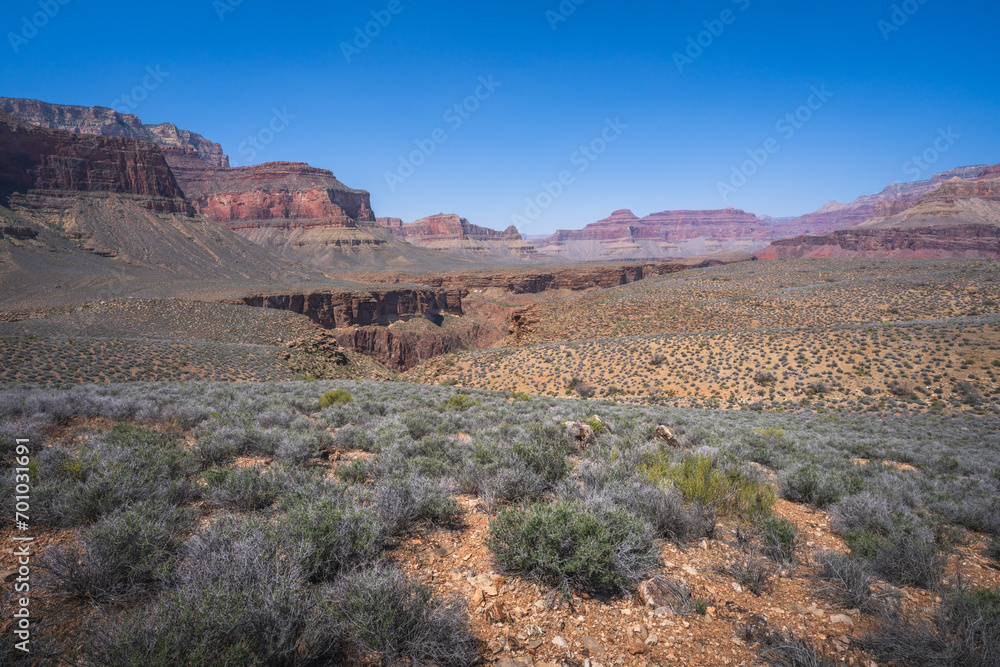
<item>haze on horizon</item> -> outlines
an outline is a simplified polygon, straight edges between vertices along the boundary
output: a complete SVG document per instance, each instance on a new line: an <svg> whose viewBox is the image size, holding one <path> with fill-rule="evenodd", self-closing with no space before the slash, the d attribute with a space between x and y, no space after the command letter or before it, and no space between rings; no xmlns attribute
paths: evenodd
<svg viewBox="0 0 1000 667"><path fill-rule="evenodd" d="M376 214L411 220L439 212L455 212L481 225L503 229L514 221L526 235L584 226L624 207L641 216L667 209L716 209L730 205L762 215L792 216L815 210L831 199L846 202L895 182L916 181L959 166L1000 162L1000 96L990 50L1000 12L995 3L926 1L821 3L815 6L735 0L649 9L644 3L577 0L482 4L385 0L305 8L246 0L185 0L122 6L104 0L11 0L0 11L4 37L0 95L68 104L109 106L138 115L146 123L171 122L221 143L236 165L296 160L331 170L348 186L370 190ZM754 158L758 163L744 184L732 171ZM543 204L529 217L526 199ZM926 152L934 160L913 162Z"/></svg>

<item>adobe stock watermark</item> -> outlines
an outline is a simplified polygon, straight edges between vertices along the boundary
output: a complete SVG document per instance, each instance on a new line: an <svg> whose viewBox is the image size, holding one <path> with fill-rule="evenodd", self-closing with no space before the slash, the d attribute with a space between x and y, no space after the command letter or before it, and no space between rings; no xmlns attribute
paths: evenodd
<svg viewBox="0 0 1000 667"><path fill-rule="evenodd" d="M746 185L749 180L769 161L772 156L781 150L782 144L778 138L771 137L764 141L761 148L752 148L747 150L748 159L739 165L732 165L729 181L717 181L717 188L723 201L728 203L730 196ZM785 115L776 122L774 127L784 141L789 141L813 118L815 113L824 107L834 94L824 86L812 86L810 95L805 103Z"/></svg>
<svg viewBox="0 0 1000 667"><path fill-rule="evenodd" d="M557 30L561 23L568 21L570 17L576 13L578 7L585 3L587 0L562 0L555 10L546 10L545 15L553 31Z"/></svg>
<svg viewBox="0 0 1000 667"><path fill-rule="evenodd" d="M673 52L673 61L682 75L686 66L692 64L704 54L723 34L728 26L736 22L738 15L734 10L726 8L722 11L717 19L703 21L704 30L693 36L688 37L686 49L682 52ZM741 12L745 12L751 5L751 0L731 0Z"/></svg>
<svg viewBox="0 0 1000 667"><path fill-rule="evenodd" d="M428 138L414 140L416 148L408 154L399 156L399 163L395 171L385 171L385 180L392 193L410 177L436 153L439 147L448 141L449 135L445 128L439 127L432 131ZM493 75L486 77L479 77L478 84L473 93L459 103L454 104L443 113L442 119L453 131L457 131L490 98L502 84L494 80Z"/></svg>
<svg viewBox="0 0 1000 667"><path fill-rule="evenodd" d="M12 600L15 610L12 615L12 632L19 641L14 644L16 650L30 654L32 616L31 607L31 561L32 557L31 544L35 538L25 535L13 535L9 538L18 547L10 551L16 559L13 591L15 595ZM15 443L14 471L15 475L14 498L14 524L18 531L27 532L30 528L30 508L32 485L30 462L31 458L30 440L18 438Z"/></svg>
<svg viewBox="0 0 1000 667"><path fill-rule="evenodd" d="M903 173L917 180L926 174L939 159L953 147L961 137L950 125L947 129L939 128L938 135L929 147L920 154L914 156L903 165Z"/></svg>
<svg viewBox="0 0 1000 667"><path fill-rule="evenodd" d="M163 72L160 65L148 66L145 71L146 75L142 78L140 85L135 86L129 91L121 95L112 102L111 108L122 114L129 114L148 98L150 92L158 88L163 81L170 76L169 72Z"/></svg>
<svg viewBox="0 0 1000 667"><path fill-rule="evenodd" d="M896 4L892 5L892 11L888 20L882 18L878 21L877 25L883 36L885 41L888 42L892 34L901 30L928 0L906 0L900 4Z"/></svg>
<svg viewBox="0 0 1000 667"><path fill-rule="evenodd" d="M220 21L225 21L226 15L235 11L237 7L242 4L243 0L213 0L212 5Z"/></svg>
<svg viewBox="0 0 1000 667"><path fill-rule="evenodd" d="M67 5L72 0L39 0L38 4L39 10L22 18L19 32L8 32L8 39L14 53L18 54L23 46L27 45L60 12L62 7Z"/></svg>
<svg viewBox="0 0 1000 667"><path fill-rule="evenodd" d="M573 170L567 169L560 172L553 181L542 181L540 190L537 195L525 199L525 209L520 213L511 214L512 222L519 230L523 231L542 216L542 214L554 204L576 180ZM582 145L569 156L569 163L581 174L585 172L607 151L611 144L615 143L629 127L618 118L606 119L604 129L589 142Z"/></svg>
<svg viewBox="0 0 1000 667"><path fill-rule="evenodd" d="M341 42L340 47L347 63L351 63L353 57L359 55L372 44L373 40L377 38L392 22L394 18L403 12L405 8L400 0L390 0L384 10L374 10L370 12L373 20L355 28L352 42Z"/></svg>
<svg viewBox="0 0 1000 667"><path fill-rule="evenodd" d="M246 165L251 164L263 150L275 140L276 136L286 130L292 120L298 116L288 113L287 107L280 109L276 108L272 109L272 116L269 122L256 133L247 137L238 147L239 154L246 158Z"/></svg>

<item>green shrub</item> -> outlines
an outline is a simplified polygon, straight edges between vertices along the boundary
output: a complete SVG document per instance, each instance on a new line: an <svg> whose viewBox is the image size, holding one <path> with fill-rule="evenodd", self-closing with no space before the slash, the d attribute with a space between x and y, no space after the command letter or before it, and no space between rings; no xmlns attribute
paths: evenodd
<svg viewBox="0 0 1000 667"><path fill-rule="evenodd" d="M481 406L481 401L470 398L468 394L458 393L453 396L441 406L441 410L454 410L463 412L473 407Z"/></svg>
<svg viewBox="0 0 1000 667"><path fill-rule="evenodd" d="M745 520L754 521L770 515L777 500L776 490L756 473L735 461L728 461L716 456L695 454L683 456L679 461L673 460L664 451L648 458L643 468L644 475L652 482L658 484L666 482L672 483L681 493L687 502L716 507L720 514L732 515Z"/></svg>
<svg viewBox="0 0 1000 667"><path fill-rule="evenodd" d="M333 390L325 393L320 397L319 402L320 409L324 409L336 405L344 405L353 402L353 397L348 390L341 388L342 389Z"/></svg>
<svg viewBox="0 0 1000 667"><path fill-rule="evenodd" d="M578 501L560 501L553 503L508 508L490 522L487 543L498 563L507 570L518 572L561 586L600 591L622 590L639 580L658 563L658 553L650 527L634 515L618 507L589 507Z"/></svg>

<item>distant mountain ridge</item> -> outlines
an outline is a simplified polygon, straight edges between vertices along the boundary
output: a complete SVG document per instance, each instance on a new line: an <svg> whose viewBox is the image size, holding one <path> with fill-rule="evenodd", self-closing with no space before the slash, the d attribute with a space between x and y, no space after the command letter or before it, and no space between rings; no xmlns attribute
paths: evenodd
<svg viewBox="0 0 1000 667"><path fill-rule="evenodd" d="M172 123L145 125L136 115L120 113L110 108L97 106L91 107L53 104L36 100L0 97L0 110L35 126L78 133L112 137L122 137L147 141L166 147L186 148L196 151L202 160L219 167L228 167L230 163L220 144L210 141L198 134L180 129Z"/></svg>
<svg viewBox="0 0 1000 667"><path fill-rule="evenodd" d="M397 218L379 218L378 222L397 238L403 239L417 247L471 257L489 257L500 260L523 260L538 257L534 246L524 240L516 228L512 225L502 232L473 224L467 219L454 214L440 213L407 224Z"/></svg>
<svg viewBox="0 0 1000 667"><path fill-rule="evenodd" d="M756 259L781 259L827 257L947 258L1000 258L1000 165L980 169L972 179L951 178L913 202L904 201L896 207L883 206L884 217L874 217L855 227L817 236L801 236L778 240L756 254Z"/></svg>
<svg viewBox="0 0 1000 667"><path fill-rule="evenodd" d="M767 219L731 207L723 210L691 211L665 211L640 218L627 208L615 211L608 217L578 230L560 230L550 236L531 239L539 253L573 261L639 260L684 257L732 251L752 252L766 246L771 241L771 229Z"/></svg>

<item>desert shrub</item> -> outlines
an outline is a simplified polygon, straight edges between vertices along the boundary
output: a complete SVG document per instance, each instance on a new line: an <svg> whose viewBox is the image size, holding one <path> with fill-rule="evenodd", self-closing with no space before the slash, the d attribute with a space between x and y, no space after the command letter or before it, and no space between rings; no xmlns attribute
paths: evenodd
<svg viewBox="0 0 1000 667"><path fill-rule="evenodd" d="M819 567L817 575L824 583L821 587L822 592L840 606L847 609L859 609L863 611L871 611L877 601L873 587L878 581L865 560L838 552L826 551L818 556Z"/></svg>
<svg viewBox="0 0 1000 667"><path fill-rule="evenodd" d="M391 531L396 532L403 530L413 522L419 520L426 520L433 524L444 524L451 523L459 513L459 508L448 487L444 482L430 479L414 473L408 477L392 477L380 479L375 488L375 503L382 521Z"/></svg>
<svg viewBox="0 0 1000 667"><path fill-rule="evenodd" d="M302 464L318 455L320 450L320 444L316 434L312 433L298 433L285 431L279 438L274 451L275 459L292 463Z"/></svg>
<svg viewBox="0 0 1000 667"><path fill-rule="evenodd" d="M294 560L283 557L282 546L269 526L259 522L219 519L188 543L185 562L178 571L179 586L147 607L120 614L89 636L84 652L93 664L121 667L140 665L166 667L181 664L215 666L241 665L289 667L314 664L341 664L336 634L315 611L311 597L303 591L304 576Z"/></svg>
<svg viewBox="0 0 1000 667"><path fill-rule="evenodd" d="M577 502L558 501L554 503L507 508L490 523L487 543L500 567L559 585L590 590L621 590L641 579L659 560L651 529L638 517L620 508L611 506L587 505Z"/></svg>
<svg viewBox="0 0 1000 667"><path fill-rule="evenodd" d="M466 489L477 492L492 509L514 501L528 501L538 499L566 476L571 468L567 455L569 451L569 443L563 431L555 426L535 426L527 429L509 429L502 427L495 432L500 444L492 440L493 430L481 435L481 442L473 446L470 457L471 467L467 468L460 481Z"/></svg>
<svg viewBox="0 0 1000 667"><path fill-rule="evenodd" d="M975 406L981 404L983 400L982 393L977 385L970 381L965 380L958 383L955 388L955 393L961 402L968 405Z"/></svg>
<svg viewBox="0 0 1000 667"><path fill-rule="evenodd" d="M677 540L691 537L700 537L704 535L704 527L697 516L686 508L680 492L673 488L663 489L648 482L639 476L622 471L609 471L598 465L590 465L583 468L584 493L579 492L579 486L571 481L560 494L565 499L594 499L615 504L644 519L653 529L657 537Z"/></svg>
<svg viewBox="0 0 1000 667"><path fill-rule="evenodd" d="M116 512L133 504L154 499L177 505L192 501L200 495L200 489L190 480L200 469L193 456L182 448L175 439L163 437L157 434L157 439L143 443L138 440L117 439L130 445L112 445L98 440L83 444L75 455L54 447L46 448L37 455L38 470L33 479L40 480L36 488L33 509L40 522L63 527L77 526L96 521L106 514Z"/></svg>
<svg viewBox="0 0 1000 667"><path fill-rule="evenodd" d="M325 409L334 406L346 405L354 400L350 392L346 389L341 388L324 393L319 400L319 405L320 409Z"/></svg>
<svg viewBox="0 0 1000 667"><path fill-rule="evenodd" d="M775 373L770 371L756 371L754 374L753 379L756 384L760 386L772 386L776 384L778 379Z"/></svg>
<svg viewBox="0 0 1000 667"><path fill-rule="evenodd" d="M302 500L288 511L284 519L283 530L283 540L294 553L306 575L314 581L329 581L345 568L370 562L381 552L383 539L387 531L374 508L359 506L351 497L345 494L336 495L331 493L309 500Z"/></svg>
<svg viewBox="0 0 1000 667"><path fill-rule="evenodd" d="M772 579L776 572L775 566L763 558L751 554L747 556L742 556L728 564L718 567L718 572L732 578L742 586L756 595L760 596L769 589L772 583Z"/></svg>
<svg viewBox="0 0 1000 667"><path fill-rule="evenodd" d="M794 525L784 518L772 515L765 518L756 525L763 552L767 557L776 562L789 562L794 561L796 551L799 545L798 531Z"/></svg>
<svg viewBox="0 0 1000 667"><path fill-rule="evenodd" d="M883 535L872 531L854 531L843 534L844 540L851 550L852 555L865 559L874 572L896 585L911 585L927 588L934 588L939 581L944 568L944 559L932 531L924 526L904 525Z"/></svg>
<svg viewBox="0 0 1000 667"><path fill-rule="evenodd" d="M926 665L932 667L960 665L964 667L994 667L1000 663L1000 591L984 589L958 589L946 594L931 619L906 617L896 608L887 609L881 616L875 629L863 636L858 645L888 664Z"/></svg>
<svg viewBox="0 0 1000 667"><path fill-rule="evenodd" d="M369 429L358 426L345 426L337 431L334 437L334 444L344 449L370 452L374 450L374 433Z"/></svg>
<svg viewBox="0 0 1000 667"><path fill-rule="evenodd" d="M341 575L333 586L320 596L320 605L335 625L337 634L343 638L352 654L351 664L393 665L414 664L432 664L444 667L463 667L479 663L478 642L471 629L462 599L437 597L430 588L409 579L399 570L389 565L376 565L370 568Z"/></svg>
<svg viewBox="0 0 1000 667"><path fill-rule="evenodd" d="M866 491L847 498L831 508L835 528L840 530L853 556L865 559L873 571L891 583L898 585L912 585L928 588L936 586L943 570L944 558L934 530L898 502Z"/></svg>
<svg viewBox="0 0 1000 667"><path fill-rule="evenodd" d="M540 499L552 485L536 472L528 467L524 462L512 457L506 465L495 467L491 473L481 468L473 471L465 483L470 490L478 495L491 510L495 510L507 504L517 501L530 501Z"/></svg>
<svg viewBox="0 0 1000 667"><path fill-rule="evenodd" d="M348 464L338 466L334 472L338 479L351 484L361 484L366 482L371 474L372 470L372 464L370 460L362 458L352 459Z"/></svg>
<svg viewBox="0 0 1000 667"><path fill-rule="evenodd" d="M995 536L989 540L986 546L986 554L998 564L1000 564L1000 537Z"/></svg>
<svg viewBox="0 0 1000 667"><path fill-rule="evenodd" d="M843 497L844 493L843 479L844 471L837 471L821 470L817 465L807 464L782 473L779 477L779 486L781 490L782 497L792 502L810 504L818 508L824 508L837 502Z"/></svg>
<svg viewBox="0 0 1000 667"><path fill-rule="evenodd" d="M274 429L261 429L250 411L234 411L215 415L208 421L202 424L199 430L195 452L204 467L226 463L239 456L273 456L278 445L282 431Z"/></svg>
<svg viewBox="0 0 1000 667"><path fill-rule="evenodd" d="M272 473L255 467L229 468L214 469L204 472L202 476L208 483L207 498L211 504L222 508L243 511L255 511L264 509L274 504L284 486L284 480Z"/></svg>
<svg viewBox="0 0 1000 667"><path fill-rule="evenodd" d="M738 636L747 644L756 647L760 658L772 667L834 667L839 664L836 660L827 656L821 652L815 642L797 636L785 630L779 633L771 629L766 622L758 616L752 616L750 620L739 629Z"/></svg>
<svg viewBox="0 0 1000 667"><path fill-rule="evenodd" d="M189 511L175 508L156 500L134 506L122 512L105 516L81 534L82 551L78 546L56 547L45 555L43 565L52 581L53 589L60 594L96 602L119 601L144 595L161 588L169 579L182 543L182 534L189 528L192 518Z"/></svg>
<svg viewBox="0 0 1000 667"><path fill-rule="evenodd" d="M656 484L670 482L680 491L686 501L700 505L716 507L720 514L726 514L753 521L770 514L777 499L775 490L759 473L738 462L707 454L688 454L675 461L661 451L645 460L643 471L648 480Z"/></svg>

